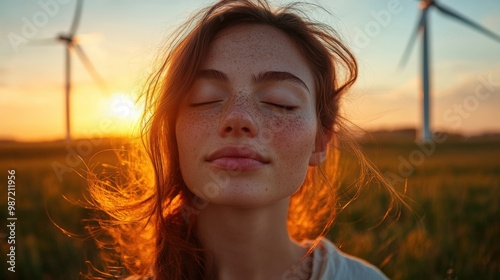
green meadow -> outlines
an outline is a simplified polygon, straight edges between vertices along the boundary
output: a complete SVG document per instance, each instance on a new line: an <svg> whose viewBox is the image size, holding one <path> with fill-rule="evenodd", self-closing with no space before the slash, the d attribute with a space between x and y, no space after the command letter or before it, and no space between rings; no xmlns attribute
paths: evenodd
<svg viewBox="0 0 500 280"><path fill-rule="evenodd" d="M347 177L341 191L341 204L351 203L339 215L328 236L344 251L365 259L377 266L392 279L500 279L500 208L500 140L495 137L470 138L454 137L424 146L415 144L412 137L379 136L360 144L368 157L394 185L409 208L400 203L391 204L391 196L378 184L366 185L357 195L352 183L358 175L353 159L348 153L342 154L341 163ZM90 139L70 142L30 143L0 142L0 174L2 190L0 190L0 242L1 254L0 279L79 279L94 266L100 267L99 252L86 232L84 220L90 217L90 211L74 203L83 200L85 189L85 171L104 163L114 165L117 161L112 147L120 147L119 140ZM15 170L15 273L8 271L9 238L11 234L7 227L9 214L7 202L8 170ZM386 211L392 205L392 210Z"/></svg>

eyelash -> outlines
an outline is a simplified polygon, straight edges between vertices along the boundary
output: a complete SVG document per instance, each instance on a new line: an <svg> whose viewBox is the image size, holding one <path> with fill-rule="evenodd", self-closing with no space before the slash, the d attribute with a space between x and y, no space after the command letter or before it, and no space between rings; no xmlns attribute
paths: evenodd
<svg viewBox="0 0 500 280"><path fill-rule="evenodd" d="M220 102L220 100L216 100L216 101L203 102L199 103L192 103L191 105L192 107L196 107L200 106L207 105L215 103Z"/></svg>
<svg viewBox="0 0 500 280"><path fill-rule="evenodd" d="M294 106L291 106L268 102L262 102L265 104L273 106L278 108L283 109L287 111L292 111L298 107ZM192 103L191 106L193 107L197 107L205 105L207 105L219 102L221 101L217 100L216 101L212 101L199 103Z"/></svg>
<svg viewBox="0 0 500 280"><path fill-rule="evenodd" d="M292 106L284 105L268 102L264 102L262 103L277 107L283 109L287 110L288 111L292 111L298 107Z"/></svg>

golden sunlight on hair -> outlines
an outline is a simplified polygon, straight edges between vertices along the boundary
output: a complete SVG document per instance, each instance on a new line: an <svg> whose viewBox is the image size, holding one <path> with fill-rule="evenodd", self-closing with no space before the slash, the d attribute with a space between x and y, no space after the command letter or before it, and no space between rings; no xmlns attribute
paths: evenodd
<svg viewBox="0 0 500 280"><path fill-rule="evenodd" d="M181 165L179 143L188 143L177 139L198 139L201 147L207 141L206 134L213 135L219 145L222 137L214 132L215 122L221 122L216 114L212 119L198 118L196 125L208 123L184 134L184 138L178 138L176 127L180 119L192 123L194 111L212 112L199 109L199 104L185 104L209 51L212 42L224 30L243 23L267 25L290 40L290 48L297 47L296 57L307 61L302 68L307 70L310 87L315 89L315 96L307 95L307 114L297 114L297 119L309 117L315 122L306 122L285 139L296 139L299 130L309 132L293 152L302 150L300 173L295 171L297 158L287 157L291 153L284 149L273 158L277 163L287 159L295 164L285 165L281 169L292 169L286 177L265 160L259 161L273 174L240 176L247 183L254 183L263 178L257 185L279 190L282 184L266 182L273 178L282 177L287 179L291 173L303 174L291 184L297 187L273 203L281 206L276 208L282 223L273 223L287 226L287 230L268 230L266 234L285 233L287 247L297 253L298 242L312 240L309 254L322 242L328 242L325 238L339 210L344 207L337 191L342 181L342 171L338 164L340 152L348 152L356 157L360 172L355 188L359 190L373 179L391 193L393 202L398 200L397 194L380 173L364 156L345 125L348 121L342 118L340 109L342 98L357 79L358 71L356 59L330 26L315 22L308 16L300 2L273 9L265 0L222 0L200 11L176 31L158 58L157 68L147 81L143 91L144 112L136 111L125 97L118 95L112 99L118 111L134 119L136 113L142 114L140 126L141 142L132 140L119 156L119 166L104 173L91 172L89 176L90 206L104 213L96 218L97 226L88 227L100 246L110 253L109 275L124 276L111 269L122 266L133 276L154 276L158 279L187 279L216 278L213 251L204 246L200 236L218 236L222 235L197 234L197 224L212 209L228 209L226 202L204 201L195 195L187 181L211 169L206 160L199 164L200 152L186 165ZM321 164L313 167L303 159L310 157L310 147L319 145L318 139L329 139L332 134L332 139L326 149L326 160ZM188 154L195 149L187 144L181 156ZM273 106L271 112L285 115ZM196 135L206 127L210 129L207 133ZM206 186L210 183L208 179L198 185ZM282 142L273 144L283 149ZM231 139L238 142L244 143L242 139ZM267 144L266 148L273 149L272 144ZM290 109L286 116L294 115ZM190 171L187 175L182 173L186 169ZM275 37L268 37L270 43Z"/></svg>
<svg viewBox="0 0 500 280"><path fill-rule="evenodd" d="M137 101L137 94L122 92L115 92L106 98L103 102L103 118L113 124L110 128L110 133L116 135L125 135L127 136L137 134L140 120L143 113L143 105Z"/></svg>
<svg viewBox="0 0 500 280"><path fill-rule="evenodd" d="M90 195L87 199L87 206L100 212L86 228L93 235L99 248L103 251L103 259L108 262L108 270L101 273L105 276L120 275L120 265L140 275L145 275L149 273L149 268L155 252L155 223L151 212L153 208L154 184L154 172L141 144L132 140L128 144L118 149L116 153L120 164L116 166L105 166L89 170L87 180ZM130 244L130 246L117 246L120 244Z"/></svg>

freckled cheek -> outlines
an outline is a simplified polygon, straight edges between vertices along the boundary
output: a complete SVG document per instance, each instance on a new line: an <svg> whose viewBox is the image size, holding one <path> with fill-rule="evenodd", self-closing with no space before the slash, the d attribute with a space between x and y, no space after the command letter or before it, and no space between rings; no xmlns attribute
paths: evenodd
<svg viewBox="0 0 500 280"><path fill-rule="evenodd" d="M198 153L198 149L201 148L208 138L209 131L214 122L209 122L210 119L199 114L193 113L188 114L179 114L176 123L176 134L179 150L180 158L194 156Z"/></svg>
<svg viewBox="0 0 500 280"><path fill-rule="evenodd" d="M314 149L316 135L315 122L307 118L299 118L291 122L285 122L281 127L274 130L273 139L270 145L274 151L276 156L275 167L274 182L277 192L282 193L286 193L290 195L296 191L302 185L308 169L310 155Z"/></svg>
<svg viewBox="0 0 500 280"><path fill-rule="evenodd" d="M301 118L291 119L290 121L284 122L279 126L274 128L268 128L269 131L274 131L272 139L272 144L275 150L287 165L292 168L300 168L308 164L309 157L314 149L315 148L316 130L316 123L314 118L309 118L303 117Z"/></svg>

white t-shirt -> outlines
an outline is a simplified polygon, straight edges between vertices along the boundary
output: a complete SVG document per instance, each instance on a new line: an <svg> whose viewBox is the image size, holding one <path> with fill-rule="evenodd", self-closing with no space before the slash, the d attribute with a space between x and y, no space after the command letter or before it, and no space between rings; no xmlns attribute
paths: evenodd
<svg viewBox="0 0 500 280"><path fill-rule="evenodd" d="M292 267L290 270L283 274L282 280L337 280L352 279L371 280L388 279L379 269L365 261L341 252L335 245L326 238L322 238L312 253L312 257L305 260L301 263ZM312 244L311 240L304 243L309 248Z"/></svg>

